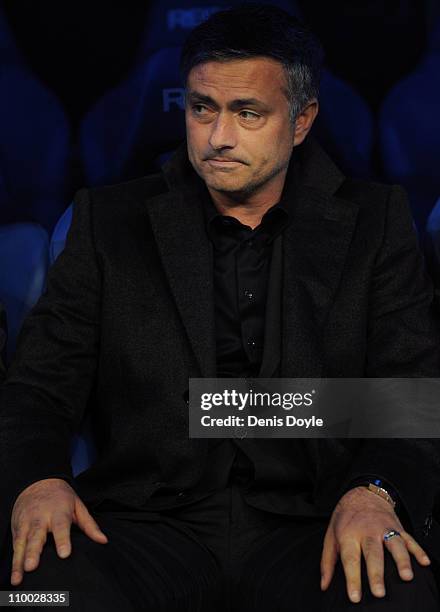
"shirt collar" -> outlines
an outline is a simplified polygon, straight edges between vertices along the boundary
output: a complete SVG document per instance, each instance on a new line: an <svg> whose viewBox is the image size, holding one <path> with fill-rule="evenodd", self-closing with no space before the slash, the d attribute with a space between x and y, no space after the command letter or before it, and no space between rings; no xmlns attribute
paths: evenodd
<svg viewBox="0 0 440 612"><path fill-rule="evenodd" d="M291 158L281 196L279 201L266 211L259 226L253 230L245 231L246 226L236 219L228 215L222 215L215 206L204 181L198 177L198 192L201 197L208 236L217 248L221 247L222 233L227 232L234 232L237 242L249 238L256 239L255 244L263 246L271 243L285 228L289 224L291 217L293 190L295 179L293 165Z"/></svg>

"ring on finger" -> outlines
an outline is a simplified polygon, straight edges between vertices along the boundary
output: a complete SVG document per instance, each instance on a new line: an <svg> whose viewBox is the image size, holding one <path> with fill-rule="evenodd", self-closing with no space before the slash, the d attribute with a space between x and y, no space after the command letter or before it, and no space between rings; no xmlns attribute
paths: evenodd
<svg viewBox="0 0 440 612"><path fill-rule="evenodd" d="M398 536L401 537L401 535L399 531L395 529L391 529L391 527L389 530L388 528L383 537L384 541L386 542L393 538L394 537Z"/></svg>

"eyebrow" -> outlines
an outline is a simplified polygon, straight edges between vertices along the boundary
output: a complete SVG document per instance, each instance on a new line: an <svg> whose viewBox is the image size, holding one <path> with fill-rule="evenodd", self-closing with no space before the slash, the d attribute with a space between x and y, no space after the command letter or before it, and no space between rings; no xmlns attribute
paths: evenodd
<svg viewBox="0 0 440 612"><path fill-rule="evenodd" d="M227 105L229 109L233 111L246 106L251 106L265 110L269 110L269 107L263 102L255 98L240 98L230 101ZM208 104L212 106L218 110L219 106L215 100L209 96L193 90L188 93L188 99L192 102L200 102Z"/></svg>

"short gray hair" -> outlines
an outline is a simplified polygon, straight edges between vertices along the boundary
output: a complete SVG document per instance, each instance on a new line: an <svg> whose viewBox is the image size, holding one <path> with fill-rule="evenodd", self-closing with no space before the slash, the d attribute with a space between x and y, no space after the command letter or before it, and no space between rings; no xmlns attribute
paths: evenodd
<svg viewBox="0 0 440 612"><path fill-rule="evenodd" d="M210 61L226 61L236 59L247 59L260 56L271 58L280 62L284 67L287 85L285 92L290 108L290 118L293 124L298 115L311 100L318 97L324 52L318 39L310 30L291 14L276 6L260 4L244 4L238 7L214 13L206 20L191 31L182 49L180 67L185 84L192 68L199 64Z"/></svg>
<svg viewBox="0 0 440 612"><path fill-rule="evenodd" d="M319 83L315 82L310 70L306 65L293 64L283 64L287 83L287 89L285 93L289 103L290 117L291 122L294 124L298 116L308 103L319 96Z"/></svg>

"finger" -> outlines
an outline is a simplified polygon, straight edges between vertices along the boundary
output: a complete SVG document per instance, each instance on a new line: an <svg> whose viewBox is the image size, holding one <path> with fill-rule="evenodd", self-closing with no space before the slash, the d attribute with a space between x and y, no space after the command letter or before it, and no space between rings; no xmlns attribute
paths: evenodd
<svg viewBox="0 0 440 612"><path fill-rule="evenodd" d="M47 538L47 528L41 525L40 521L33 523L28 534L26 547L24 555L24 567L25 571L33 571L38 565L41 553L42 550Z"/></svg>
<svg viewBox="0 0 440 612"><path fill-rule="evenodd" d="M350 543L341 545L341 549L340 556L346 578L346 587L348 596L352 602L356 603L360 601L362 595L361 588L361 552L359 544L353 541Z"/></svg>
<svg viewBox="0 0 440 612"><path fill-rule="evenodd" d="M410 580L413 578L413 574L410 557L405 541L401 537L397 536L385 542L386 547L393 557L397 565L399 576L404 580Z"/></svg>
<svg viewBox="0 0 440 612"><path fill-rule="evenodd" d="M108 543L108 538L102 531L99 526L91 515L85 506L79 499L75 507L76 522L79 527L92 539L100 543Z"/></svg>
<svg viewBox="0 0 440 612"><path fill-rule="evenodd" d="M377 597L382 597L385 595L384 572L384 551L382 541L376 537L368 536L362 540L362 548L366 563L367 572L371 593Z"/></svg>
<svg viewBox="0 0 440 612"><path fill-rule="evenodd" d="M404 541L410 553L414 555L419 563L423 565L429 565L431 562L429 557L425 550L421 547L413 537L407 532L401 531L401 537ZM391 542L397 538L393 538L389 541Z"/></svg>
<svg viewBox="0 0 440 612"><path fill-rule="evenodd" d="M12 561L11 576L11 585L18 585L22 581L23 573L23 563L27 537L27 529L22 528L18 528L13 535L13 548L14 552Z"/></svg>
<svg viewBox="0 0 440 612"><path fill-rule="evenodd" d="M65 558L70 555L71 551L70 531L71 525L71 516L67 513L58 513L53 516L51 524L51 530L53 535L58 556L61 558Z"/></svg>
<svg viewBox="0 0 440 612"><path fill-rule="evenodd" d="M335 567L337 560L337 549L335 536L332 528L328 528L324 541L320 567L321 569L321 589L326 591L333 577Z"/></svg>

